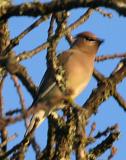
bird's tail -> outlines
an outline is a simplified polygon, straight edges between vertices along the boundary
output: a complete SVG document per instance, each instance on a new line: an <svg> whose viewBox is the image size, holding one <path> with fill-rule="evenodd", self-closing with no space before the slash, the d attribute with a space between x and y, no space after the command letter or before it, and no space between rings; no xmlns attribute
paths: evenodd
<svg viewBox="0 0 126 160"><path fill-rule="evenodd" d="M26 137L28 133L30 133L33 128L35 124L36 120L38 120L38 122L36 128L40 126L39 125L45 120L45 118L50 114L46 112L48 111L42 110L39 111L33 115L29 125L25 133L25 135Z"/></svg>

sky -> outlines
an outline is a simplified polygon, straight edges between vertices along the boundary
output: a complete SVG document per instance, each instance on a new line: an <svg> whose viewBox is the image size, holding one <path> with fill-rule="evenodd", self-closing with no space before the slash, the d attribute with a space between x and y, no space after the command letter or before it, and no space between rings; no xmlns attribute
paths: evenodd
<svg viewBox="0 0 126 160"><path fill-rule="evenodd" d="M126 38L126 30L125 32L126 24L126 18L121 16L113 10L102 8L104 10L109 13L112 13L113 17L111 19L100 14L96 12L91 16L87 22L72 31L73 36L80 32L86 31L90 31L94 33L99 37L104 39L105 41L99 50L98 55L103 55L117 53L122 53L126 52L126 44L125 46ZM92 116L89 120L88 126L86 127L87 133L89 133L90 127L93 122L96 122L97 127L94 133L94 135L99 131L104 131L107 127L118 123L120 128L121 134L118 141L115 142L114 145L118 149L117 153L113 159L114 160L124 159L125 154L126 138L126 114L118 104L113 97L111 97L101 105L98 110L97 114ZM18 54L24 51L30 50L36 47L40 44L46 41L48 28L49 26L49 21L47 20L38 27L31 32L20 41L19 45L14 48L14 51ZM46 54L46 49L32 58L25 61L21 62L27 68L28 72L37 86L39 84L46 69L46 62L45 58ZM4 112L15 108L20 107L19 100L17 93L12 80L9 75L6 79L3 92L4 102ZM26 17L13 17L9 19L9 26L10 34L11 38L13 38L23 31L27 27L34 22L38 18ZM18 138L9 143L8 149L9 148L21 141L25 132L24 122L23 121L15 124L15 125L7 127L9 136L13 135L15 132L18 134ZM96 69L107 77L119 62L119 59L111 61L97 62L95 64ZM43 149L46 145L47 135L47 120L45 120L41 126L35 131L37 141ZM87 99L91 93L93 89L97 87L97 83L93 76L86 89L82 92L80 96L75 100L77 104L82 105ZM71 24L73 22L87 10L82 8L80 9L70 11L70 16L68 20L68 24ZM64 38L62 38L57 48L57 53L60 53L70 47ZM123 80L117 87L118 92L126 99L126 80ZM32 102L32 97L22 85L22 88L24 95L26 106L29 107ZM26 156L26 160L30 159L34 160L35 158L31 146ZM110 151L106 151L98 160L106 160L106 157L109 155ZM17 4L25 2L30 2L30 0L20 0L20 2L17 0L13 0L13 4ZM74 160L74 154L72 154L71 159ZM43 0L42 2L48 2L47 0ZM89 146L88 148L95 146L95 145Z"/></svg>

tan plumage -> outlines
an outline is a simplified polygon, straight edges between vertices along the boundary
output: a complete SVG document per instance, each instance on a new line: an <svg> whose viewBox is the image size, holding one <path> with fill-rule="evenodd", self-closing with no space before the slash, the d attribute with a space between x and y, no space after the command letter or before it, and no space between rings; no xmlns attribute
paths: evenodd
<svg viewBox="0 0 126 160"><path fill-rule="evenodd" d="M72 99L75 99L80 93L87 85L91 77L93 72L94 62L95 56L97 52L100 45L103 41L95 36L93 33L89 32L85 32L78 34L75 38L75 40L70 49L64 52L57 57L65 70L67 81L67 89L71 90L70 95ZM61 107L63 107L62 100L64 96L56 84L53 78L51 70L50 71L49 67L45 73L44 77L41 82L39 88L38 93L32 105L34 107L38 104L40 104L42 109L37 113L34 114L31 121L29 126L26 132L26 135L31 130L35 122L36 117L37 118L41 119L39 120L38 127L42 122L53 110L58 109Z"/></svg>

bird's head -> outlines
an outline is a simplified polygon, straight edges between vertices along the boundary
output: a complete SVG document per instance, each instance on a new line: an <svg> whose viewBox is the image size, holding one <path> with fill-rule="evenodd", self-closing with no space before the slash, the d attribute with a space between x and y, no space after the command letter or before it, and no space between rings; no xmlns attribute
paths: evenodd
<svg viewBox="0 0 126 160"><path fill-rule="evenodd" d="M97 52L97 51L99 47L104 41L104 40L99 38L94 34L90 32L84 32L77 34L75 38L75 40L73 44L73 46L75 46L79 48L84 50L88 50L92 52L92 51Z"/></svg>

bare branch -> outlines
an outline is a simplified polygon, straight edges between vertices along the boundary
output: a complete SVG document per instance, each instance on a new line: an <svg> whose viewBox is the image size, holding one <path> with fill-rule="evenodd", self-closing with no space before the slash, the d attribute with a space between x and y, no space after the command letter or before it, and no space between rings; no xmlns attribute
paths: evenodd
<svg viewBox="0 0 126 160"><path fill-rule="evenodd" d="M116 89L113 95L114 99L115 98L117 102L124 111L126 111L126 102L123 98L117 91Z"/></svg>
<svg viewBox="0 0 126 160"><path fill-rule="evenodd" d="M111 148L111 152L108 158L108 160L112 160L112 158L116 155L117 151L117 148L113 146Z"/></svg>
<svg viewBox="0 0 126 160"><path fill-rule="evenodd" d="M126 53L121 53L123 54L115 54L109 55L97 56L95 60L98 62L105 61L106 60L110 60L120 58L126 58Z"/></svg>
<svg viewBox="0 0 126 160"><path fill-rule="evenodd" d="M117 133L119 131L119 127L118 124L116 124L110 127L107 127L104 131L100 132L99 132L93 137L96 139L98 139L102 137L102 136L106 136L108 133L116 131Z"/></svg>
<svg viewBox="0 0 126 160"><path fill-rule="evenodd" d="M65 28L66 29L61 32L63 33L60 33L60 37L59 37L60 39L63 35L64 37L64 34L70 33L70 32L82 24L86 21L88 20L89 16L93 13L94 9L88 9L82 16L69 26ZM39 52L49 47L49 43L48 41L40 45L34 49L30 51L26 51L22 53L20 53L17 57L18 61L20 61L24 60L33 56Z"/></svg>
<svg viewBox="0 0 126 160"><path fill-rule="evenodd" d="M112 95L114 94L116 87L117 84L121 81L122 81L122 79L126 77L126 63L124 58L123 62L121 60L121 63L123 63L120 68L108 78L106 78L102 83L101 81L98 85L98 88L93 91L91 95L87 101L83 106L86 110L86 115L88 119L92 114L96 112L98 107L102 103L108 98Z"/></svg>
<svg viewBox="0 0 126 160"><path fill-rule="evenodd" d="M126 2L123 0L114 1L110 0L101 0L103 1L96 0L92 1L86 0L85 1L79 0L66 0L62 1L56 0L48 3L44 3L36 2L26 3L19 5L7 7L5 11L0 13L0 21L8 19L9 17L16 16L34 16L34 17L42 15L43 16L48 15L46 14L56 13L56 12L65 10L67 11L74 8L85 7L104 7L108 8L113 9L119 13L121 15L126 16Z"/></svg>
<svg viewBox="0 0 126 160"><path fill-rule="evenodd" d="M1 148L7 145L7 143L14 140L18 135L15 133L15 134L9 137L4 141L0 144L0 148Z"/></svg>
<svg viewBox="0 0 126 160"><path fill-rule="evenodd" d="M104 153L107 149L111 148L114 142L118 139L120 132L114 132L112 133L103 141L95 147L96 148L91 149L89 153L91 153L89 154L95 156L93 157L98 157Z"/></svg>
<svg viewBox="0 0 126 160"><path fill-rule="evenodd" d="M18 82L18 78L17 77L13 75L12 78L16 87L20 100L21 108L22 112L21 112L24 118L26 129L28 125L28 123L25 115L26 107L23 93L21 89L21 87Z"/></svg>
<svg viewBox="0 0 126 160"><path fill-rule="evenodd" d="M22 153L22 149L24 151L28 146L29 145L29 141L32 137L35 129L38 123L38 122L37 118L36 121L32 129L24 139L18 144L13 147L13 148L1 155L0 156L1 159L3 159L7 157L9 155L13 153L16 153L12 156L16 157L21 155L19 154Z"/></svg>
<svg viewBox="0 0 126 160"><path fill-rule="evenodd" d="M43 16L45 17L41 17L32 24L21 33L16 37L14 39L10 40L10 42L8 46L6 48L2 53L2 55L6 55L10 50L11 52L11 48L12 49L17 45L18 45L20 40L26 35L30 32L36 27L39 25L49 17L50 16Z"/></svg>

